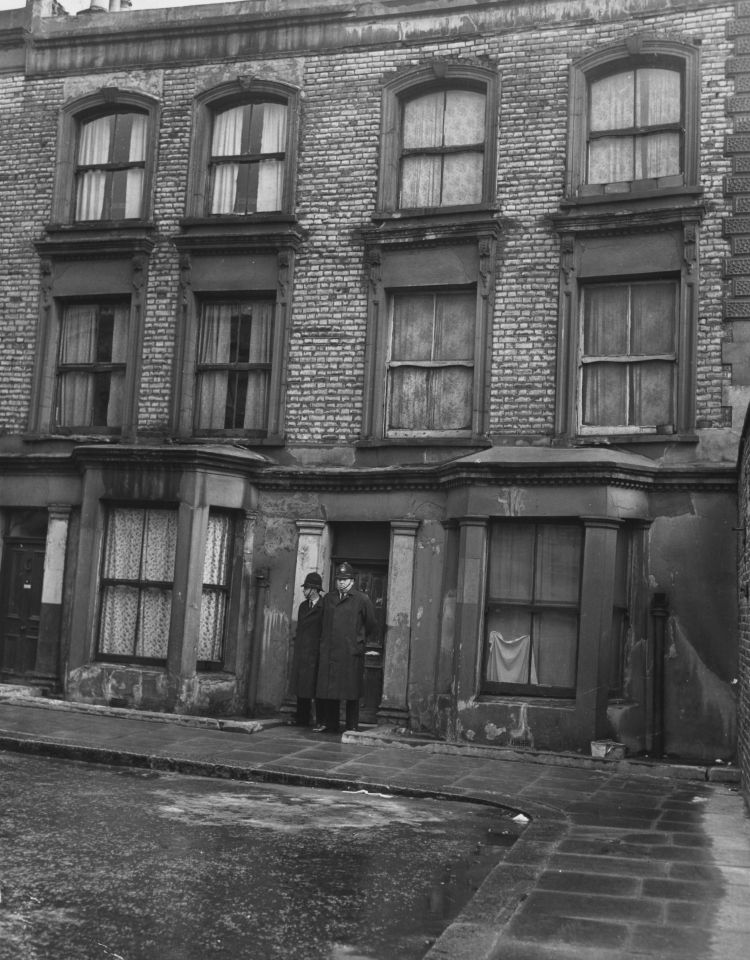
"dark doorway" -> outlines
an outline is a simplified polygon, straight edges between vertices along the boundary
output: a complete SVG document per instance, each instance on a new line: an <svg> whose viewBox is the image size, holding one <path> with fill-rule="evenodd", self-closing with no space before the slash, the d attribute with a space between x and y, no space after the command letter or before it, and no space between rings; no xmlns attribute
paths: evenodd
<svg viewBox="0 0 750 960"><path fill-rule="evenodd" d="M375 725L382 696L386 627L388 568L388 558L390 547L390 525L381 523L344 523L333 525L333 565L346 561L352 564L356 572L355 588L367 594L373 603L377 623L375 634L366 646L363 695L360 702L360 722ZM333 567L330 578L333 584Z"/></svg>
<svg viewBox="0 0 750 960"><path fill-rule="evenodd" d="M36 671L45 551L45 539L7 537L4 545L2 565L2 583L0 589L0 679L7 681L25 681L33 678Z"/></svg>

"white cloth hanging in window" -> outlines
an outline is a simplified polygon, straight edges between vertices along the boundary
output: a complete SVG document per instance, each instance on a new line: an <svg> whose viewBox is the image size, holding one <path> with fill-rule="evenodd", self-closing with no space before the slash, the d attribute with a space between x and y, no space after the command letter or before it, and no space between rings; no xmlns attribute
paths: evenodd
<svg viewBox="0 0 750 960"><path fill-rule="evenodd" d="M506 640L499 631L491 631L489 638L489 655L487 669L487 680L492 681L506 683L538 684L537 674L532 643L529 635L522 635L514 639Z"/></svg>

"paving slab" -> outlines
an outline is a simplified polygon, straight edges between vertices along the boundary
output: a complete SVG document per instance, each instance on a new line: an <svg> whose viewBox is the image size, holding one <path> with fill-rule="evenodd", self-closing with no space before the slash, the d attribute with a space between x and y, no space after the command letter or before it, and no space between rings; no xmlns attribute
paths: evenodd
<svg viewBox="0 0 750 960"><path fill-rule="evenodd" d="M612 960L679 957L684 960L747 960L750 928L750 822L735 778L711 776L714 768L606 760L457 745L372 730L335 737L284 725L278 717L260 720L169 717L25 698L0 696L0 749L217 777L450 798L495 805L521 818L525 827L504 861L493 870L463 912L430 949L424 960Z"/></svg>

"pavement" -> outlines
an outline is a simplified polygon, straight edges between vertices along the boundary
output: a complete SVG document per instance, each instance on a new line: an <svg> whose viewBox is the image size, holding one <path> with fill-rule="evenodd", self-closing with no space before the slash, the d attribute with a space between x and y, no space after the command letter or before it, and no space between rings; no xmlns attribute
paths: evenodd
<svg viewBox="0 0 750 960"><path fill-rule="evenodd" d="M471 902L428 951L425 960L624 960L628 958L679 958L685 960L746 960L750 954L750 819L739 789L738 770L729 767L586 757L443 743L395 729L375 728L334 736L288 725L280 718L260 720L185 717L77 704L37 697L7 687L0 691L0 749L100 763L126 765L203 776L344 789L368 789L402 795L442 797L503 807L528 822L516 843L483 883Z"/></svg>

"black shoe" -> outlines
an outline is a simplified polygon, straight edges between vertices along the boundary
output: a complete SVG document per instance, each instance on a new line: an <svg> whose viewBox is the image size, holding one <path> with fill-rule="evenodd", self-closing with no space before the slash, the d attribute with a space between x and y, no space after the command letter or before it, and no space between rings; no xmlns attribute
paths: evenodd
<svg viewBox="0 0 750 960"><path fill-rule="evenodd" d="M325 724L319 724L315 726L314 725L313 730L315 732L325 732L329 731Z"/></svg>

